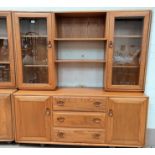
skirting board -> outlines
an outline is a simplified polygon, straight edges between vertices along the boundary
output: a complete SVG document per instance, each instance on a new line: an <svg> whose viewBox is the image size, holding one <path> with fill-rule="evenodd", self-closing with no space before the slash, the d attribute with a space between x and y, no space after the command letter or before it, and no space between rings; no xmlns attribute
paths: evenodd
<svg viewBox="0 0 155 155"><path fill-rule="evenodd" d="M147 129L146 136L146 142L145 147L150 148L155 148L155 129Z"/></svg>

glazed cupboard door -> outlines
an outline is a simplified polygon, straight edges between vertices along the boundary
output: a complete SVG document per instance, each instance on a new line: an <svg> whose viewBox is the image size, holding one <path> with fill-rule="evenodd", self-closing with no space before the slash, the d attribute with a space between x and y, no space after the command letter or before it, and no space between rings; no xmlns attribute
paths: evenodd
<svg viewBox="0 0 155 155"><path fill-rule="evenodd" d="M11 99L10 94L0 94L0 141L13 141L12 120L11 104Z"/></svg>
<svg viewBox="0 0 155 155"><path fill-rule="evenodd" d="M11 13L7 12L0 12L0 88L11 88L15 87L15 82L14 65L13 46L12 39L12 24Z"/></svg>
<svg viewBox="0 0 155 155"><path fill-rule="evenodd" d="M142 146L144 145L145 137L145 129L147 110L147 98L128 98L110 97L109 100L108 106L109 110L107 120L108 125L107 126L108 133L107 134L107 140L109 144L121 145L134 146Z"/></svg>
<svg viewBox="0 0 155 155"><path fill-rule="evenodd" d="M31 141L46 142L50 141L51 135L50 137L50 133L51 113L51 105L50 107L51 98L47 96L15 96L15 110L16 130L16 141L24 141L22 142Z"/></svg>
<svg viewBox="0 0 155 155"><path fill-rule="evenodd" d="M39 89L46 90L55 88L55 80L53 72L54 66L52 52L52 21L51 17L52 18L50 13L15 13L14 16L14 20L15 36L17 53L18 61L18 75L17 79L18 81L18 85L20 89Z"/></svg>
<svg viewBox="0 0 155 155"><path fill-rule="evenodd" d="M110 26L108 54L108 64L107 85L107 89L110 90L132 90L143 91L144 87L145 75L145 69L147 53L148 40L149 28L149 24L150 12L148 11L145 11L141 12L111 12L110 15Z"/></svg>

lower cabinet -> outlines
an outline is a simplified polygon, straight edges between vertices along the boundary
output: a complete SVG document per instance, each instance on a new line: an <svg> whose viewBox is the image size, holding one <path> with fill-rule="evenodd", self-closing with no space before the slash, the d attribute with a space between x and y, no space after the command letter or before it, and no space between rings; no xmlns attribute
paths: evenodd
<svg viewBox="0 0 155 155"><path fill-rule="evenodd" d="M67 98L63 99L63 96L53 96L52 94L48 96L40 96L35 94L34 96L25 95L21 96L15 95L15 106L16 128L16 142L23 142L31 143L68 144L91 145L108 146L128 146L143 147L145 140L145 131L147 108L147 97L136 97L132 96L128 97L113 96L104 96L99 98L95 97L89 99L84 96L75 97L71 95L71 100L68 95ZM82 105L80 101L86 105L93 105L90 107L98 110L91 110L84 105L85 112L83 109L80 112L79 107L75 108L77 103L79 103L81 107ZM102 104L104 100L104 109ZM59 103L61 98L61 104Z"/></svg>
<svg viewBox="0 0 155 155"><path fill-rule="evenodd" d="M143 146L144 144L146 120L147 108L147 98L123 98L125 97L119 98L115 98L111 97L113 98L109 98L109 102L108 105L109 109L107 123L108 124L107 129L108 129L107 136L107 141L109 144L128 145L139 145Z"/></svg>
<svg viewBox="0 0 155 155"><path fill-rule="evenodd" d="M11 103L11 95L9 94L0 94L0 141L11 141L15 138L13 136L12 117L12 112L11 108L12 110Z"/></svg>
<svg viewBox="0 0 155 155"><path fill-rule="evenodd" d="M51 141L51 125L50 127L51 121L51 97L47 96L15 96L15 107L16 127L16 141L26 141L43 142L47 142Z"/></svg>

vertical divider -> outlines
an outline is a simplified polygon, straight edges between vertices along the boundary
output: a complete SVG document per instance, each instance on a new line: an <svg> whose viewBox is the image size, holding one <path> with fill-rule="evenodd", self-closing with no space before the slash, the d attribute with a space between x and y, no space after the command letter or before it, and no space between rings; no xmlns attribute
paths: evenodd
<svg viewBox="0 0 155 155"><path fill-rule="evenodd" d="M52 54L53 68L54 81L53 85L56 87L57 87L57 82L58 74L57 76L58 72L58 70L57 72L58 68L56 63L55 63L57 51L57 48L55 39L57 35L57 30L56 17L55 13L52 13Z"/></svg>

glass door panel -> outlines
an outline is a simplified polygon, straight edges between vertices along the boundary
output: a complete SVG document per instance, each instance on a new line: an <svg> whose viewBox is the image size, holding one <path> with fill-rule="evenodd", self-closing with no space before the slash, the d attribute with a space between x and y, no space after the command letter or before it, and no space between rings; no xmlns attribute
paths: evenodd
<svg viewBox="0 0 155 155"><path fill-rule="evenodd" d="M141 49L142 45L143 27L143 18L115 18L114 37L113 35L114 47L113 51L112 76L112 85L138 85L139 83L140 63Z"/></svg>
<svg viewBox="0 0 155 155"><path fill-rule="evenodd" d="M23 82L26 83L41 83L45 84L48 83L48 51L47 44L48 40L47 27L47 19L45 18L20 18L20 25L21 45L22 54L23 72Z"/></svg>
<svg viewBox="0 0 155 155"><path fill-rule="evenodd" d="M8 42L7 24L7 18L5 17L0 17L0 82L11 82L10 71L9 53Z"/></svg>

